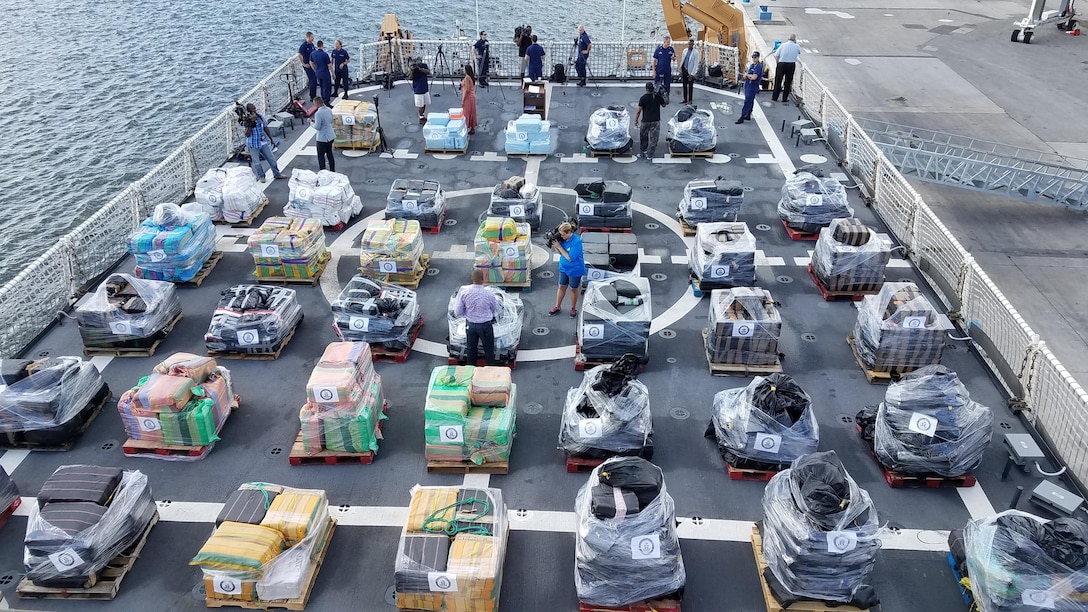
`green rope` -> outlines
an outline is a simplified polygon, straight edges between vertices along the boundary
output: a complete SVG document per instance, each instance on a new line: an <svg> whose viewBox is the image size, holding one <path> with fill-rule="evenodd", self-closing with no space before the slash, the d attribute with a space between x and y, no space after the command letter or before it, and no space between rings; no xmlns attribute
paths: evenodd
<svg viewBox="0 0 1088 612"><path fill-rule="evenodd" d="M460 533L483 535L492 535L491 530L482 525L475 525L463 527L457 524L461 522L472 522L480 519L491 513L492 506L490 500L486 497L482 499L471 497L436 510L423 521L422 530L431 533L442 533L452 537ZM475 516L454 520L442 518L448 511L453 510L456 516L456 510L459 506L477 504L482 504L483 508Z"/></svg>
<svg viewBox="0 0 1088 612"><path fill-rule="evenodd" d="M261 492L264 498L264 503L265 511L269 509L271 504L271 500L268 491L264 488L267 483L259 482L250 482L245 484L251 486L257 490Z"/></svg>

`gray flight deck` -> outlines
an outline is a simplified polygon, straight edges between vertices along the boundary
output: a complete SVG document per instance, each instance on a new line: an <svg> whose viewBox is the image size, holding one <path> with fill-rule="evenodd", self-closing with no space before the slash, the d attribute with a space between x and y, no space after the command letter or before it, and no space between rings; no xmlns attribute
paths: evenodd
<svg viewBox="0 0 1088 612"><path fill-rule="evenodd" d="M735 126L741 101L735 94L698 88L695 99L703 107L715 102L719 158L668 163L580 159L588 114L600 105L627 104L632 112L642 83L583 88L556 86L547 117L559 128L558 154L539 162L536 182L546 188L544 228L574 212L570 189L581 175L629 182L637 203L660 214L635 213L642 276L652 276L653 314L674 313L654 326L649 364L640 378L649 388L655 425L655 463L661 466L680 521L681 546L688 575L683 607L687 612L756 611L764 608L747 530L761 515L762 482L729 481L713 442L704 438L714 392L747 384L748 378L717 378L708 373L699 332L707 321L708 299L696 303L687 282L687 247L672 219L686 181L722 175L749 186L740 217L754 232L763 257L758 262L758 283L782 303L784 368L812 397L821 432L821 450L836 450L853 477L869 492L887 532L873 582L887 612L966 609L945 559L946 530L963 526L970 517L1006 507L1018 484L1031 488L1038 480L1016 472L1005 483L998 478L1005 461L1000 435L1026 432L978 356L963 343L949 340L942 363L957 371L973 397L995 411L995 438L972 489L891 489L856 432L852 415L882 399L886 387L867 384L845 341L857 318L854 302L824 302L809 278L804 264L814 243L790 241L775 212L785 168L804 165L801 155L821 155L825 172L840 171L822 145L775 141L781 122L798 118L795 106L763 104L756 121ZM71 451L64 453L7 453L0 457L25 496L33 496L57 465L90 462L141 470L149 476L163 519L112 603L17 599L11 579L19 574L26 507L0 532L0 581L5 605L18 609L203 610L199 570L186 565L211 531L216 505L242 482L255 480L327 490L333 513L341 522L310 598L309 610L387 610L398 537L412 484L461 484L463 476L428 474L425 469L422 407L428 373L447 359L415 350L405 364L377 363L391 411L374 464L290 467L286 455L298 431L297 411L305 399L304 383L326 343L335 340L323 287L296 286L306 319L278 361L228 361L241 402L211 453L197 464L124 457L119 447L125 438L117 411L108 406ZM588 475L567 473L556 441L565 391L582 379L570 357L548 358L573 353L575 319L546 314L554 299L553 263L534 269L531 290L523 292L526 318L514 380L519 386L517 431L508 475L469 478L500 488L513 516L499 609L511 612L575 611L573 510L574 496ZM468 279L472 261L455 255L461 246L471 252L474 233L489 196L471 190L492 187L503 177L534 172L537 164L502 156L502 127L520 111L518 90L507 86L505 100L496 87L477 93L481 124L466 156L443 160L424 153L408 86L402 82L391 91L354 91L352 98L380 95L382 123L396 156L337 157L337 170L347 174L364 203L364 213L342 232L327 232L341 284L355 272L361 222L380 215L391 182L397 178L436 178L451 195L445 226L439 234L424 236L433 271L420 284L424 348L445 344L445 308L451 292ZM102 373L116 396L147 374L161 358L175 351L204 352L202 337L221 289L252 280L253 258L241 249L246 233L222 227L219 247L228 252L200 289L180 287L185 316L152 358L109 359ZM68 322L49 331L26 355L80 354L76 325ZM295 128L280 152L290 158L285 168L316 168L312 131ZM279 214L287 198L287 180L266 185L271 202L261 217ZM435 82L433 110L459 105L459 94ZM924 281L905 261L896 258L887 280ZM855 216L879 228L880 222L851 189ZM117 269L131 270L131 259Z"/></svg>

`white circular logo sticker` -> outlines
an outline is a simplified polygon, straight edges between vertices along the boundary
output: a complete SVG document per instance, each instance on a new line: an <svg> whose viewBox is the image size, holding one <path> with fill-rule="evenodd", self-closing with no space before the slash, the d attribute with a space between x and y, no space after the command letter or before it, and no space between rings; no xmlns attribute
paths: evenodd
<svg viewBox="0 0 1088 612"><path fill-rule="evenodd" d="M378 262L379 266L379 271L382 273L392 274L397 272L397 265L395 261L382 260Z"/></svg>
<svg viewBox="0 0 1088 612"><path fill-rule="evenodd" d="M690 206L689 206L691 210L705 210L707 206L707 199L704 197L692 197L690 200Z"/></svg>
<svg viewBox="0 0 1088 612"><path fill-rule="evenodd" d="M596 439L601 437L602 433L602 421L598 418L592 418L590 419L584 419L578 423L579 434L581 438L590 439Z"/></svg>
<svg viewBox="0 0 1088 612"><path fill-rule="evenodd" d="M315 399L322 403L335 403L339 401L339 393L337 387L325 386L317 386L313 388L313 392Z"/></svg>
<svg viewBox="0 0 1088 612"><path fill-rule="evenodd" d="M66 548L47 556L57 570L62 572L67 571L84 563L80 556L71 548Z"/></svg>
<svg viewBox="0 0 1088 612"><path fill-rule="evenodd" d="M342 120L343 125L350 126L354 125L356 123L354 115L343 115Z"/></svg>
<svg viewBox="0 0 1088 612"><path fill-rule="evenodd" d="M152 250L147 253L152 262L156 262L156 263L164 261L166 258L166 254L164 250L159 249L157 250Z"/></svg>
<svg viewBox="0 0 1088 612"><path fill-rule="evenodd" d="M634 560L647 559L657 559L661 557L660 542L660 538L656 533L651 535L637 536L631 539L631 557Z"/></svg>
<svg viewBox="0 0 1088 612"><path fill-rule="evenodd" d="M349 326L352 331L356 331L367 332L369 325L369 319L365 317L360 317L354 316L350 317Z"/></svg>
<svg viewBox="0 0 1088 612"><path fill-rule="evenodd" d="M829 553L836 554L842 554L855 549L857 545L857 533L848 531L830 531L826 533L827 549Z"/></svg>
<svg viewBox="0 0 1088 612"><path fill-rule="evenodd" d="M460 425L454 425L450 426L440 426L439 429L440 439L445 443L461 443L464 441L463 434L463 427Z"/></svg>
<svg viewBox="0 0 1088 612"><path fill-rule="evenodd" d="M269 258L280 258L280 251L278 245L272 244L261 244L261 253L262 257Z"/></svg>
<svg viewBox="0 0 1088 612"><path fill-rule="evenodd" d="M617 129L619 126L619 121L615 118L609 118L606 122L607 127L610 129Z"/></svg>
<svg viewBox="0 0 1088 612"><path fill-rule="evenodd" d="M932 438L935 434L937 423L936 419L928 415L922 413L914 412L911 416L908 428L912 431Z"/></svg>
<svg viewBox="0 0 1088 612"><path fill-rule="evenodd" d="M220 202L220 197L218 193L210 192L212 193L207 193L206 198L209 203L215 205Z"/></svg>
<svg viewBox="0 0 1088 612"><path fill-rule="evenodd" d="M765 453L772 454L779 454L781 447L781 436L775 434L757 433L755 440L755 450Z"/></svg>
<svg viewBox="0 0 1088 612"><path fill-rule="evenodd" d="M214 590L215 592L227 595L231 595L240 593L242 589L242 585L240 580L229 576L217 576L214 580Z"/></svg>
<svg viewBox="0 0 1088 612"><path fill-rule="evenodd" d="M808 206L821 206L823 199L821 195L817 194L809 194L806 200Z"/></svg>
<svg viewBox="0 0 1088 612"><path fill-rule="evenodd" d="M238 340L238 344L244 346L253 345L258 343L260 339L259 332L253 328L248 330L239 330L237 334Z"/></svg>
<svg viewBox="0 0 1088 612"><path fill-rule="evenodd" d="M525 214L525 210L524 206L520 205L511 205L509 208L509 215L513 217L523 217Z"/></svg>
<svg viewBox="0 0 1088 612"><path fill-rule="evenodd" d="M516 132L516 139L517 141L521 141L523 142L528 140L528 133L524 132Z"/></svg>
<svg viewBox="0 0 1088 612"><path fill-rule="evenodd" d="M713 278L728 278L730 275L730 267L727 265L715 265L711 267L710 276Z"/></svg>
<svg viewBox="0 0 1088 612"><path fill-rule="evenodd" d="M753 336L755 327L754 323L737 323L735 322L733 326L731 335L734 337L741 337L748 338Z"/></svg>
<svg viewBox="0 0 1088 612"><path fill-rule="evenodd" d="M594 268L587 268L587 275L590 281L596 281L605 279L605 274L603 270L598 269Z"/></svg>
<svg viewBox="0 0 1088 612"><path fill-rule="evenodd" d="M903 326L910 329L923 329L926 325L926 316L922 315L912 315L904 318L903 322Z"/></svg>
<svg viewBox="0 0 1088 612"><path fill-rule="evenodd" d="M501 252L504 258L509 259L516 259L518 256L518 249L516 244L508 243L501 246Z"/></svg>
<svg viewBox="0 0 1088 612"><path fill-rule="evenodd" d="M583 338L598 340L603 338L604 334L604 324L588 324L583 326Z"/></svg>
<svg viewBox="0 0 1088 612"><path fill-rule="evenodd" d="M132 335L132 329L129 321L111 321L109 325L111 332L116 335Z"/></svg>
<svg viewBox="0 0 1088 612"><path fill-rule="evenodd" d="M453 573L441 572L428 572L428 584L430 592L457 592L457 586L456 577Z"/></svg>
<svg viewBox="0 0 1088 612"><path fill-rule="evenodd" d="M1022 593L1022 602L1026 605L1037 607L1041 609L1056 609L1056 596L1054 592L1049 591L1025 589Z"/></svg>
<svg viewBox="0 0 1088 612"><path fill-rule="evenodd" d="M153 417L138 417L137 422L140 429L145 432L153 432L162 430L162 425L160 419Z"/></svg>
<svg viewBox="0 0 1088 612"><path fill-rule="evenodd" d="M594 208L592 203L583 202L579 206L579 214L584 215L593 215Z"/></svg>

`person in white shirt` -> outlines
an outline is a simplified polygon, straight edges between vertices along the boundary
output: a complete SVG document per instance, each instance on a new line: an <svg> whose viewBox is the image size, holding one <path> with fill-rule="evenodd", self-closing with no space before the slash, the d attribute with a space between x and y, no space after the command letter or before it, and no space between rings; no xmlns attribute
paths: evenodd
<svg viewBox="0 0 1088 612"><path fill-rule="evenodd" d="M802 50L796 41L796 34L790 34L789 39L771 54L777 59L777 66L775 71L774 86L771 100L777 102L781 93L783 103L788 103L796 67L796 62Z"/></svg>
<svg viewBox="0 0 1088 612"><path fill-rule="evenodd" d="M699 54L695 51L693 39L689 39L687 47L683 53L681 61L681 79L683 91L683 100L681 104L688 105L693 104L693 93L695 80L699 62Z"/></svg>

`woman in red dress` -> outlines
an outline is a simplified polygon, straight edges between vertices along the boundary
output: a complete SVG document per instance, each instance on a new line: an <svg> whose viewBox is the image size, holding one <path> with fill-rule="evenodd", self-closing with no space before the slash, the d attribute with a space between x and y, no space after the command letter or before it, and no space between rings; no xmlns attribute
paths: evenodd
<svg viewBox="0 0 1088 612"><path fill-rule="evenodd" d="M475 134L475 129L477 125L477 112L475 88L476 81L474 71L470 64L465 64L464 69L465 75L461 83L462 97L462 106L465 120L469 135Z"/></svg>

